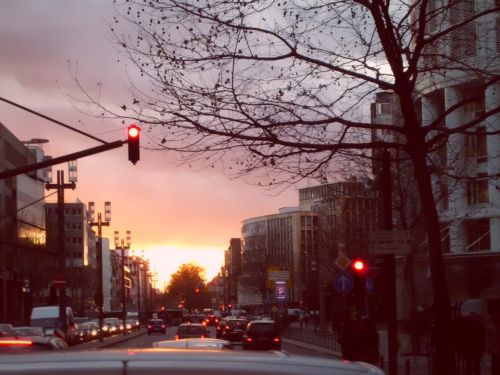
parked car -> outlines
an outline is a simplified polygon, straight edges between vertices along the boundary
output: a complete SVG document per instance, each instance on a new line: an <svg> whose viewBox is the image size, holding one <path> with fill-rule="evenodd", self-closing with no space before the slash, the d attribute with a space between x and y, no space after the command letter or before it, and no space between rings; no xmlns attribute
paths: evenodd
<svg viewBox="0 0 500 375"><path fill-rule="evenodd" d="M1 325L0 323L0 337L3 336L15 336L14 327L10 324L6 324L2 323Z"/></svg>
<svg viewBox="0 0 500 375"><path fill-rule="evenodd" d="M147 325L147 331L149 336L152 333L159 333L166 334L166 326L163 320L161 319L150 319Z"/></svg>
<svg viewBox="0 0 500 375"><path fill-rule="evenodd" d="M0 337L0 353L18 353L38 351L60 351L68 349L68 344L62 339L56 336L34 337L15 337Z"/></svg>
<svg viewBox="0 0 500 375"><path fill-rule="evenodd" d="M45 333L42 327L36 327L25 326L21 327L14 327L15 336L20 337L44 337Z"/></svg>
<svg viewBox="0 0 500 375"><path fill-rule="evenodd" d="M66 307L66 321L63 323L59 316L59 306L45 306L43 307L34 307L31 313L30 326L38 327L42 327L47 335L56 335L66 341L69 345L73 345L79 341L76 333L77 329L77 326L74 320L73 310L70 306Z"/></svg>
<svg viewBox="0 0 500 375"><path fill-rule="evenodd" d="M248 321L244 319L231 319L226 321L226 323L223 328L222 337L223 339L228 340L234 342L242 342L244 332L248 323Z"/></svg>
<svg viewBox="0 0 500 375"><path fill-rule="evenodd" d="M281 337L277 326L274 321L266 320L256 320L251 322L247 325L245 334L243 336L243 349L249 350L250 349L277 350L281 350Z"/></svg>
<svg viewBox="0 0 500 375"><path fill-rule="evenodd" d="M206 338L210 337L209 333L207 329L204 325L197 323L182 323L179 327L175 336L176 340L190 338Z"/></svg>

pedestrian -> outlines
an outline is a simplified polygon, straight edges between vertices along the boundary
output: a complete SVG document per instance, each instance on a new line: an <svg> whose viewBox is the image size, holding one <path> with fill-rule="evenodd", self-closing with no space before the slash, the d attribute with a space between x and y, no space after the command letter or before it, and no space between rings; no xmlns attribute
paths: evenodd
<svg viewBox="0 0 500 375"><path fill-rule="evenodd" d="M376 327L374 323L370 318L365 316L361 320L358 336L358 343L359 347L358 352L358 360L369 363L373 364L377 364L379 357L379 336Z"/></svg>
<svg viewBox="0 0 500 375"><path fill-rule="evenodd" d="M473 312L464 317L459 317L454 320L452 324L452 331L453 333L451 338L457 358L457 365L460 373L468 375L480 375L480 365L485 345L484 346L485 340L484 328L477 314Z"/></svg>
<svg viewBox="0 0 500 375"><path fill-rule="evenodd" d="M356 349L356 343L358 340L356 329L356 325L354 321L350 319L346 320L341 331L341 335L339 341L341 346L342 358L346 360L350 360L353 361L357 360Z"/></svg>
<svg viewBox="0 0 500 375"><path fill-rule="evenodd" d="M500 375L500 314L496 313L497 314L490 314L487 319L485 325L485 350L490 354L491 358L491 375Z"/></svg>

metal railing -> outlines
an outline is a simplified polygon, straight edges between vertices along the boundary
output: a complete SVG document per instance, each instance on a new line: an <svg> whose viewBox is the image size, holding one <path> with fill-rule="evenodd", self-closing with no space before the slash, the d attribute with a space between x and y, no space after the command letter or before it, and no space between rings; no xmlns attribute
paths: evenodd
<svg viewBox="0 0 500 375"><path fill-rule="evenodd" d="M304 342L312 345L316 345L322 347L327 348L340 353L341 351L341 346L337 340L337 336L334 332L328 331L323 334L321 333L320 328L316 329L312 327L299 327L289 326L284 329L282 336L283 338L288 339Z"/></svg>

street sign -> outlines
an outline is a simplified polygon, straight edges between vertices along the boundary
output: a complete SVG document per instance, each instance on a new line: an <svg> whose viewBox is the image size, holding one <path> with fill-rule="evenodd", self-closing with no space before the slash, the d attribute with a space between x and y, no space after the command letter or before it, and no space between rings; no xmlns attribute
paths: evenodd
<svg viewBox="0 0 500 375"><path fill-rule="evenodd" d="M275 283L275 292L276 300L279 301L284 301L287 299L286 290L286 281L282 281L276 280Z"/></svg>
<svg viewBox="0 0 500 375"><path fill-rule="evenodd" d="M381 230L377 231L369 231L369 252L372 254L384 254L405 255L411 252L410 234L408 230Z"/></svg>
<svg viewBox="0 0 500 375"><path fill-rule="evenodd" d="M269 267L268 270L268 280L273 281L283 280L287 281L289 278L289 273L288 269L284 268L277 268Z"/></svg>
<svg viewBox="0 0 500 375"><path fill-rule="evenodd" d="M334 286L337 291L344 294L349 293L353 288L354 282L352 274L348 272L339 272L335 277L334 282Z"/></svg>
<svg viewBox="0 0 500 375"><path fill-rule="evenodd" d="M335 262L335 266L336 264L342 272L343 271L349 267L351 263L351 261L348 257L343 254L341 254L336 258Z"/></svg>
<svg viewBox="0 0 500 375"><path fill-rule="evenodd" d="M54 287L57 288L61 288L65 286L66 285L66 281L64 275L56 275L53 280L52 282Z"/></svg>
<svg viewBox="0 0 500 375"><path fill-rule="evenodd" d="M372 293L374 289L374 282L371 278L367 277L365 277L365 287L366 293Z"/></svg>

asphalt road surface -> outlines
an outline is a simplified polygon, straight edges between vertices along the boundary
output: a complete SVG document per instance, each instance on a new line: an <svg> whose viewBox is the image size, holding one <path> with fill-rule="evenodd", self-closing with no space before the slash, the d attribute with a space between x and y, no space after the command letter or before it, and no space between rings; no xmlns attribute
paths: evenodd
<svg viewBox="0 0 500 375"><path fill-rule="evenodd" d="M151 348L154 342L174 339L177 328L176 326L167 327L167 331L166 335L160 334L153 334L149 335L146 333L137 337L125 341L112 346L111 348L124 348L128 349L139 348ZM319 357L334 358L331 356L308 349L282 342L282 350L291 354L303 355ZM210 337L215 338L215 327L209 326ZM243 350L241 345L236 345L234 350Z"/></svg>

